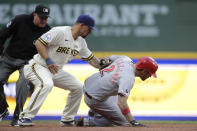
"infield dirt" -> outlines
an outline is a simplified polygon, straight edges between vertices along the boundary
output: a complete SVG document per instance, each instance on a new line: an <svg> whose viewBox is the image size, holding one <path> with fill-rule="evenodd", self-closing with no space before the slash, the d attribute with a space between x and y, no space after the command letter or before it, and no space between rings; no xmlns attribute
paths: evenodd
<svg viewBox="0 0 197 131"><path fill-rule="evenodd" d="M7 123L1 123L0 126L0 131L197 131L197 126L196 122L195 124L147 124L146 123L147 127L62 127L58 124L60 123L36 123L36 125L35 126L27 127L12 127Z"/></svg>

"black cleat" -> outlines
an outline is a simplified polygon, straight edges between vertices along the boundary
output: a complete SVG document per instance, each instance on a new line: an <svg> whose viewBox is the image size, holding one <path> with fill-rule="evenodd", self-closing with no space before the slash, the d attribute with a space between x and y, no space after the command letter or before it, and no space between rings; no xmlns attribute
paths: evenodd
<svg viewBox="0 0 197 131"><path fill-rule="evenodd" d="M0 115L0 121L5 118L9 115L9 111L7 109L1 114Z"/></svg>
<svg viewBox="0 0 197 131"><path fill-rule="evenodd" d="M81 117L76 121L75 122L75 126L84 126L84 119L85 118Z"/></svg>
<svg viewBox="0 0 197 131"><path fill-rule="evenodd" d="M13 119L10 124L10 126L19 126L18 119Z"/></svg>

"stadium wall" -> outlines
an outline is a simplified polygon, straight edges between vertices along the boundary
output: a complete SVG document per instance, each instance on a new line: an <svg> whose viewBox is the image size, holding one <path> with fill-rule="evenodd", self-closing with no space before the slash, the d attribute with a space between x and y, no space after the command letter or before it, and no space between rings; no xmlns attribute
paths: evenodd
<svg viewBox="0 0 197 131"><path fill-rule="evenodd" d="M36 4L41 3L47 4L51 9L51 16L49 19L49 23L53 26L68 25L72 25L76 19L79 15L84 13L89 14L95 18L96 22L97 31L93 31L91 35L87 39L88 44L90 48L95 51L104 51L109 52L113 51L130 52L136 51L149 52L160 52L164 51L171 52L178 52L182 51L187 52L196 52L197 48L196 40L197 28L197 19L196 15L197 9L197 1L193 0L145 0L115 0L117 1L111 0L106 1L104 0L95 1L89 0L66 0L68 1L56 0L55 2L51 0L28 0L30 1L22 0L0 0L0 26L7 24L15 15L23 13L29 13L33 11Z"/></svg>

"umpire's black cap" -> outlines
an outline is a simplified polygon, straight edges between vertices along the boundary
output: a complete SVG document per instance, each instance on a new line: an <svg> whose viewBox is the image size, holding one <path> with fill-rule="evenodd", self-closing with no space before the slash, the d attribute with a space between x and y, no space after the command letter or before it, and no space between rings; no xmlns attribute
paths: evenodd
<svg viewBox="0 0 197 131"><path fill-rule="evenodd" d="M35 13L36 13L41 17L49 17L50 11L51 10L47 7L43 5L37 5L35 9Z"/></svg>

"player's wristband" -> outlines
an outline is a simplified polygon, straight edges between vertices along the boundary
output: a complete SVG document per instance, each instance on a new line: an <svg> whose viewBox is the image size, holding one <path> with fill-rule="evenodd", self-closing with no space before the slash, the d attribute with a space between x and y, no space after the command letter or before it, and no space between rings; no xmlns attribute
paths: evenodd
<svg viewBox="0 0 197 131"><path fill-rule="evenodd" d="M129 107L126 108L121 110L122 114L125 115L129 113L130 113L130 111Z"/></svg>
<svg viewBox="0 0 197 131"><path fill-rule="evenodd" d="M55 63L49 58L48 58L45 60L47 65L50 65Z"/></svg>

